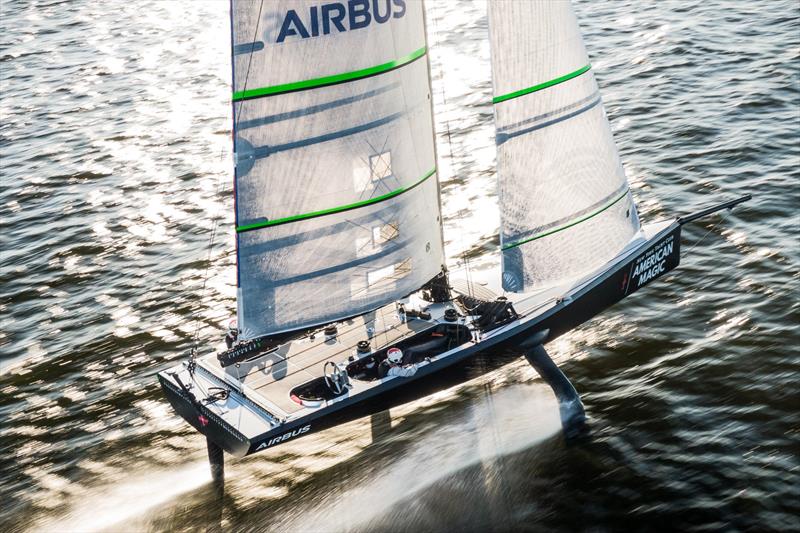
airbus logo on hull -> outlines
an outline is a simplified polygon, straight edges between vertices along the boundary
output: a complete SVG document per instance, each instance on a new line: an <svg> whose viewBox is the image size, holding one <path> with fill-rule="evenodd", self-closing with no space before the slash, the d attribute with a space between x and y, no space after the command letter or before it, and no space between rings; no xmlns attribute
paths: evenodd
<svg viewBox="0 0 800 533"><path fill-rule="evenodd" d="M392 18L402 18L406 12L406 0L349 0L345 2L335 2L324 4L320 6L311 6L306 17L301 17L296 10L288 10L284 17L276 43L283 43L287 37L298 36L303 39L329 34L334 31L343 32L364 28L373 23L384 24Z"/></svg>
<svg viewBox="0 0 800 533"><path fill-rule="evenodd" d="M307 433L310 429L310 424L305 426L294 430L273 438L260 444L256 449L257 452L263 449L282 442L294 437Z"/></svg>

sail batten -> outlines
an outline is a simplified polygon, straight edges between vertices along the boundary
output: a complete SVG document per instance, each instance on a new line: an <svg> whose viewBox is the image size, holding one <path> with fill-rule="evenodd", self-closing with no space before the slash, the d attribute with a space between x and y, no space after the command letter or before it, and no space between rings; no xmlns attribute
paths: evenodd
<svg viewBox="0 0 800 533"><path fill-rule="evenodd" d="M567 1L543 1L509 2L489 1L489 24L497 155L498 192L501 215L500 241L501 245L504 289L511 291L535 290L578 277L608 261L624 248L640 227L629 186L613 140L599 91L571 4Z"/></svg>
<svg viewBox="0 0 800 533"><path fill-rule="evenodd" d="M499 145L515 137L541 129L550 126L577 116L593 108L601 103L601 98L599 92L594 92L588 96L568 105L532 118L512 124L497 129L496 136L496 144Z"/></svg>
<svg viewBox="0 0 800 533"><path fill-rule="evenodd" d="M422 3L396 0L318 6L314 0L274 0L263 3L233 0L233 87L238 287L238 316L243 338L276 334L335 321L375 309L418 289L441 271L444 260L429 83L427 46Z"/></svg>
<svg viewBox="0 0 800 533"><path fill-rule="evenodd" d="M407 187L401 187L383 195L364 200L347 205L335 207L323 210L273 220L269 220L244 226L240 226L236 228L236 232L242 232L289 223L351 210L356 209L377 203L393 198L410 190L416 187L435 174L436 170L434 167L419 180L413 184Z"/></svg>
<svg viewBox="0 0 800 533"><path fill-rule="evenodd" d="M612 194L610 199L603 199L598 202L599 206L592 206L574 214L576 218L561 219L544 226L531 230L528 235L512 236L509 237L510 242L502 246L503 250L510 249L570 228L575 225L586 221L600 214L625 198L629 194L630 190L626 183L620 195L616 193Z"/></svg>
<svg viewBox="0 0 800 533"><path fill-rule="evenodd" d="M316 88L348 82L373 76L394 70L423 57L427 51L427 47L423 47L399 59L390 61L382 64L351 72L283 84L270 87L264 87L233 92L233 100L238 101Z"/></svg>
<svg viewBox="0 0 800 533"><path fill-rule="evenodd" d="M557 85L581 75L588 71L591 67L590 65L586 65L575 71L545 82L526 88L502 95L493 97L493 103L499 103L535 92Z"/></svg>

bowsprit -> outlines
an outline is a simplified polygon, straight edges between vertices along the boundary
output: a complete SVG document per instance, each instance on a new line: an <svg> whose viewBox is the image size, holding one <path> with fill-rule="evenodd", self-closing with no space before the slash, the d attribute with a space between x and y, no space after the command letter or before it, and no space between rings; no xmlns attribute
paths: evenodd
<svg viewBox="0 0 800 533"><path fill-rule="evenodd" d="M298 36L303 39L331 34L333 31L344 32L364 28L373 23L384 24L392 18L402 18L406 12L405 0L350 0L346 2L335 2L324 4L320 6L311 6L305 19L300 16L296 10L288 10L284 17L276 43L283 43L287 37Z"/></svg>

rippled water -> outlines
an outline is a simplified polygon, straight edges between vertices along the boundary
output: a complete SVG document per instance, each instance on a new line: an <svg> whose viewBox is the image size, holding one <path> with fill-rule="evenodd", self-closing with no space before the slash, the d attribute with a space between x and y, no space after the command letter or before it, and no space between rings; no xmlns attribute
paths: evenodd
<svg viewBox="0 0 800 533"><path fill-rule="evenodd" d="M395 411L375 444L366 421L355 422L244 460L229 461L226 499L218 503L210 492L203 440L169 410L154 375L184 357L199 323L201 340L214 342L235 307L229 131L228 2L5 1L0 6L1 174L0 352L0 521L3 530L195 530L218 526L238 530L327 530L756 529L800 529L800 297L800 192L800 8L795 0L751 3L716 0L671 2L579 1L576 7L620 150L644 220L656 220L747 191L755 198L741 210L685 228L683 264L677 271L549 346L582 395L591 423L591 439L568 447L560 438L556 405L551 392L523 362ZM443 0L428 4L447 245L453 270L467 257L476 271L495 264L497 215L485 5ZM209 234L216 220L220 235L207 262Z"/></svg>

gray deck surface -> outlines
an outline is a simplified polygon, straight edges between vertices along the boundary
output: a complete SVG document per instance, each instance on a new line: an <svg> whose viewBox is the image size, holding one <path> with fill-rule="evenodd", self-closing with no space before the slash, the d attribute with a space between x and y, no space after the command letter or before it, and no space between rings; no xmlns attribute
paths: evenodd
<svg viewBox="0 0 800 533"><path fill-rule="evenodd" d="M357 343L362 340L371 340L373 352L409 335L420 332L433 326L433 322L411 319L404 323L400 321L395 309L395 305L391 304L374 312L363 315L339 325L336 339L326 341L324 335L318 333L314 339L305 338L280 346L276 351L252 361L221 368L214 354L201 362L217 375L226 374L259 394L289 414L304 408L289 398L291 390L301 384L323 375L324 363L330 360L343 363L353 352ZM370 339L369 328L374 330Z"/></svg>

